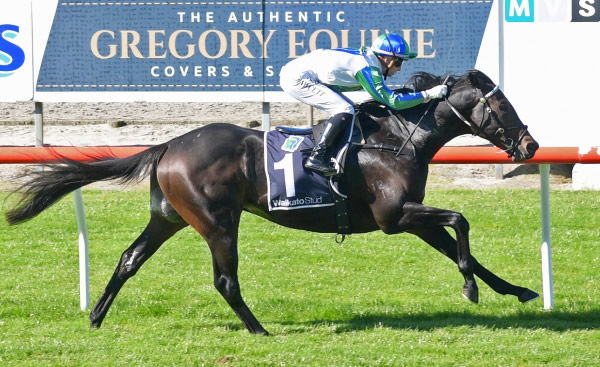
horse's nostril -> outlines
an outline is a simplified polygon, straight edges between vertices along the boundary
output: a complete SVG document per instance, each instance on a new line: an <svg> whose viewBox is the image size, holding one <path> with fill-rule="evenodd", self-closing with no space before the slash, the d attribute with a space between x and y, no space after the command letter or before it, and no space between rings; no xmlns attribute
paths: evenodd
<svg viewBox="0 0 600 367"><path fill-rule="evenodd" d="M531 142L526 145L527 152L529 152L530 154L534 154L537 150L539 147L540 146L536 143L538 142Z"/></svg>

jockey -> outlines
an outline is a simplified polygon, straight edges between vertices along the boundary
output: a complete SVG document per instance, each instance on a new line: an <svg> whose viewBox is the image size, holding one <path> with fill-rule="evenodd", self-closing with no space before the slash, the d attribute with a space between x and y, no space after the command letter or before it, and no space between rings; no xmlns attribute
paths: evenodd
<svg viewBox="0 0 600 367"><path fill-rule="evenodd" d="M395 93L384 84L385 79L392 76L401 69L403 61L414 58L416 54L410 52L409 46L403 38L393 32L378 36L370 47L364 47L360 49L319 49L304 55L287 63L280 71L280 85L287 94L304 103L326 111L330 116L324 130L305 165L307 168L328 176L336 173L335 169L326 156L326 150L332 144L339 133L345 130L346 125L353 122L355 114L353 102L341 93L347 91L366 90L374 99L396 110L406 109L434 99L444 98L448 89L444 84L422 92L408 93Z"/></svg>

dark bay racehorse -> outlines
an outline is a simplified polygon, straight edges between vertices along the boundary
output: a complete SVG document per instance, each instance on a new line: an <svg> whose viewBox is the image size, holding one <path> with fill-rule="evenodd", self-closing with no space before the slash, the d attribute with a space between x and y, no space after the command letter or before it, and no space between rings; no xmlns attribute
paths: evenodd
<svg viewBox="0 0 600 367"><path fill-rule="evenodd" d="M214 285L251 333L268 334L242 300L237 274L238 262L237 241L241 213L245 210L284 226L318 232L336 233L335 209L331 207L269 212L263 154L263 132L225 124L210 124L130 157L121 159L107 158L88 163L65 160L34 176L19 189L24 194L17 206L6 214L7 222L15 224L32 218L74 189L96 181L117 179L124 183L150 175L151 217L144 231L123 254L111 279L90 315L91 326L99 327L120 289L160 247L168 239L189 224L202 235L211 250L214 270ZM473 133L486 139L502 149L517 162L531 158L538 147L508 100L486 75L478 71L471 71L464 75L446 79L449 90L448 99L402 111L392 111L376 103L367 103L360 106L359 116L367 143L399 147L414 133L399 155L374 149L362 149L348 156L345 173L340 180L340 186L350 197L352 232L357 233L381 230L388 234L408 232L416 235L458 264L458 268L464 277L463 295L472 302L479 302L475 274L498 293L515 295L522 303L536 298L538 293L508 283L485 268L469 253L469 223L460 213L423 205L429 163L437 151L447 142L458 135ZM413 76L410 82L417 91L441 84L440 78L423 73ZM446 225L456 232L456 240L446 231Z"/></svg>

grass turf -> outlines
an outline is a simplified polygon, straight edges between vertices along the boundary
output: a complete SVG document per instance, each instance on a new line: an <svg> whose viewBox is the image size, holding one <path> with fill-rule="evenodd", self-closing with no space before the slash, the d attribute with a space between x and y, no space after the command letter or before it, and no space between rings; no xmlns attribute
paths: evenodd
<svg viewBox="0 0 600 367"><path fill-rule="evenodd" d="M273 365L357 366L368 365L408 365L475 366L600 365L600 345L600 195L596 192L552 191L552 239L556 306L552 312L542 311L542 299L521 305L515 297L497 295L480 280L480 305L471 305L460 296L463 280L454 264L412 235L388 236L380 232L352 236L339 246L330 235L285 229L251 215L243 215L240 233L240 281L245 301L272 336L260 337L249 334L213 286L210 254L202 238L188 227L163 246L122 289L100 329L89 329L88 313L79 311L76 223L71 196L25 224L14 227L0 226L0 366L22 366L219 365L242 366ZM425 204L461 211L471 221L471 251L480 262L510 282L541 292L539 192L531 190L431 190ZM127 192L85 190L84 194L89 231L92 304L96 301L108 281L121 254L138 235L148 220L148 193L135 191Z"/></svg>

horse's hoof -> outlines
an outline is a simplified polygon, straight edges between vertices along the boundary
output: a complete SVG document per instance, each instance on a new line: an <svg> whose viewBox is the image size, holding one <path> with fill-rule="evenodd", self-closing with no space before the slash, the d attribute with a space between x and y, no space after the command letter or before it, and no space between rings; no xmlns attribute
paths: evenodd
<svg viewBox="0 0 600 367"><path fill-rule="evenodd" d="M90 327L96 329L100 328L101 325L103 320L97 320L96 317L95 319L91 313L89 317L90 321Z"/></svg>
<svg viewBox="0 0 600 367"><path fill-rule="evenodd" d="M257 330L252 330L250 331L252 334L265 336L269 336L269 332L261 328Z"/></svg>
<svg viewBox="0 0 600 367"><path fill-rule="evenodd" d="M479 300L478 288L474 287L475 288L463 287L462 293L464 298L465 298L473 303L477 304Z"/></svg>
<svg viewBox="0 0 600 367"><path fill-rule="evenodd" d="M525 303L534 300L539 297L539 294L529 289L526 289L518 298L518 299L521 303Z"/></svg>

